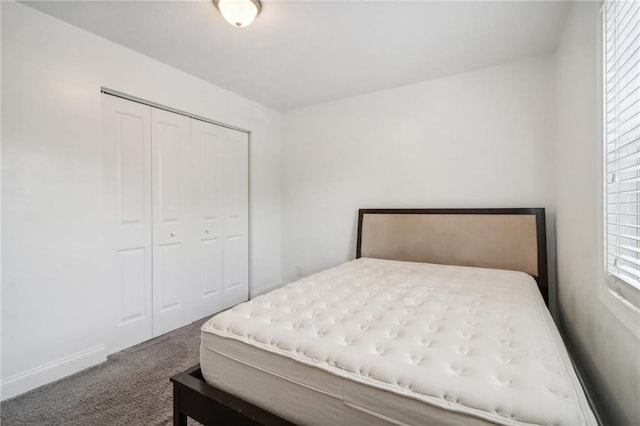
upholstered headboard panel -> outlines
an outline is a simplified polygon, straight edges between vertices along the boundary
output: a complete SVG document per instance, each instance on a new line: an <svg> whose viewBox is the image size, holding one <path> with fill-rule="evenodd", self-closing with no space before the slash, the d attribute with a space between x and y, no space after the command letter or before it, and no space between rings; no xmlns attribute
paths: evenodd
<svg viewBox="0 0 640 426"><path fill-rule="evenodd" d="M544 209L361 209L359 213L357 256L396 260L514 270L526 272L535 278L545 299L548 297Z"/></svg>

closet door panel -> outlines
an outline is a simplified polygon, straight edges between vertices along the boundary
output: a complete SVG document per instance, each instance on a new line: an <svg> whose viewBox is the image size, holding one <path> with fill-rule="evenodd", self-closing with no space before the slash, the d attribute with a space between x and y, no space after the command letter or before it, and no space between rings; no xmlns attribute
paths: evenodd
<svg viewBox="0 0 640 426"><path fill-rule="evenodd" d="M109 323L112 327L108 347L109 352L114 352L148 339L152 337L151 273L152 257L151 180L151 111L149 107L110 96L102 95L104 145L103 154L103 167L105 202L105 211L107 222L105 246L107 250L105 273L108 285L108 300L105 304L108 310Z"/></svg>
<svg viewBox="0 0 640 426"><path fill-rule="evenodd" d="M242 132L225 129L222 160L223 186L223 308L224 309L247 300L249 291L248 258L248 135Z"/></svg>
<svg viewBox="0 0 640 426"><path fill-rule="evenodd" d="M118 250L121 281L121 314L119 324L121 327L129 322L140 321L149 311L147 304L149 300L148 290L146 282L150 273L147 260L149 250L142 248L133 248L131 249ZM140 341L146 340L151 337L150 329L143 332Z"/></svg>
<svg viewBox="0 0 640 426"><path fill-rule="evenodd" d="M222 148L224 140L224 128L197 120L191 119L193 153L193 187L195 191L195 214L194 221L197 237L195 242L194 257L196 261L195 270L196 287L195 302L196 306L194 320L217 312L222 309L222 278L223 274L222 259L222 206L223 200L222 187Z"/></svg>
<svg viewBox="0 0 640 426"><path fill-rule="evenodd" d="M201 264L202 282L200 298L205 300L204 315L215 313L220 310L221 304L222 263L222 245L220 237L212 237L201 240ZM208 299L212 299L209 303Z"/></svg>
<svg viewBox="0 0 640 426"><path fill-rule="evenodd" d="M190 123L188 117L152 108L152 154L153 198L153 315L153 335L157 336L187 324L192 320L191 305L193 281L191 275L189 245L191 230L189 226L189 213L190 203L188 189L190 141Z"/></svg>

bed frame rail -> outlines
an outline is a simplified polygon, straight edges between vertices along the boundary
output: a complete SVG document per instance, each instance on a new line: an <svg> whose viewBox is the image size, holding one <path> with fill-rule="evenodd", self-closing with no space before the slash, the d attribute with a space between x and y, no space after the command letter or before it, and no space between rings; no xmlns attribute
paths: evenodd
<svg viewBox="0 0 640 426"><path fill-rule="evenodd" d="M173 384L173 402L174 426L187 426L187 418L190 417L206 426L211 425L258 425L281 426L293 425L294 424L248 402L212 386L205 381L202 375L200 363L185 371L172 376L170 380Z"/></svg>

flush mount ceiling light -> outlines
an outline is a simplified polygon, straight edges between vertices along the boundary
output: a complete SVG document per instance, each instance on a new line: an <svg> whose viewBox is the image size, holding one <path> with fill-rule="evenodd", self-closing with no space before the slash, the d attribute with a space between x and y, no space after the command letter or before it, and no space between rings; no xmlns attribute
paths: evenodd
<svg viewBox="0 0 640 426"><path fill-rule="evenodd" d="M252 23L261 10L261 4L260 0L214 0L214 3L226 21L236 27L246 27Z"/></svg>

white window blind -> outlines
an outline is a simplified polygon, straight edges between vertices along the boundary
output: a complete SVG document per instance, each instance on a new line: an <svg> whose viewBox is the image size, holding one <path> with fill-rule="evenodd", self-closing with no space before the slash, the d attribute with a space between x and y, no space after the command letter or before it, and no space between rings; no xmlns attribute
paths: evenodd
<svg viewBox="0 0 640 426"><path fill-rule="evenodd" d="M603 6L603 39L604 119L604 141L606 145L606 229L607 271L624 282L640 290L640 1L606 1Z"/></svg>

